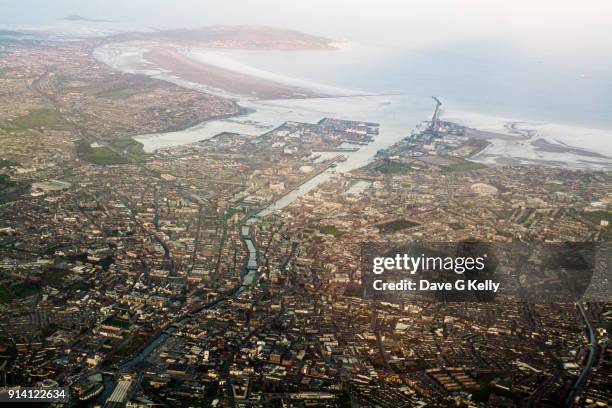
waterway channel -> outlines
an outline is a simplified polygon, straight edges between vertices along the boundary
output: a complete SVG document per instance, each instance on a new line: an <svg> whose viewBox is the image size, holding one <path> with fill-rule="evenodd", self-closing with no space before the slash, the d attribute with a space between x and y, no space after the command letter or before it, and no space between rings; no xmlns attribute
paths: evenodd
<svg viewBox="0 0 612 408"><path fill-rule="evenodd" d="M133 369L140 363L149 358L155 351L160 349L176 330L183 326L191 320L195 314L205 309L212 309L225 302L230 298L237 296L252 286L257 279L259 274L258 265L257 249L252 235L254 226L261 217L287 205L319 184L327 178L324 172L309 180L310 188L296 189L278 199L265 208L254 215L247 218L240 227L241 237L245 244L247 252L247 256L243 270L241 283L235 287L233 291L216 299L212 302L202 305L194 310L179 317L169 324L154 337L150 339L147 345L132 357L114 368L117 373L129 371ZM107 374L104 378L104 390L97 401L103 403L116 385L116 380Z"/></svg>

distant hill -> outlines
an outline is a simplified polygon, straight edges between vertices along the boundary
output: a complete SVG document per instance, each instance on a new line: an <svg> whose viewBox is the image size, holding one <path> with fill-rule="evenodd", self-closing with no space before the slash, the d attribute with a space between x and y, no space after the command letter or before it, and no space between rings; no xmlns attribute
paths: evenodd
<svg viewBox="0 0 612 408"><path fill-rule="evenodd" d="M22 33L17 31L0 29L0 36L23 36L27 34Z"/></svg>
<svg viewBox="0 0 612 408"><path fill-rule="evenodd" d="M76 21L95 22L110 22L112 21L105 20L93 19L78 15L74 14L76 15L69 15L60 19L60 20L71 21Z"/></svg>
<svg viewBox="0 0 612 408"><path fill-rule="evenodd" d="M194 29L182 29L164 30L151 32L118 34L112 38L122 41L144 40L168 42L212 48L257 49L292 50L312 50L335 49L329 45L331 40L293 30L259 26L233 26L218 25Z"/></svg>

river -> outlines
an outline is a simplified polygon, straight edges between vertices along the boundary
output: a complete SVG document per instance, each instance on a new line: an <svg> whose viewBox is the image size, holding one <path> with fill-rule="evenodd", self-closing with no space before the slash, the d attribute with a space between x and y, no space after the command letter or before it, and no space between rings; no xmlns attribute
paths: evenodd
<svg viewBox="0 0 612 408"><path fill-rule="evenodd" d="M374 122L380 123L380 132L373 142L354 152L342 152L347 160L311 178L297 188L284 195L245 220L240 227L241 236L245 244L247 255L242 275L242 282L233 292L199 308L198 311L207 308L214 308L233 296L238 296L254 284L258 276L257 250L253 237L253 227L261 218L285 207L332 177L335 172L347 172L365 165L373 158L378 150L386 148L408 135L416 125L430 117L434 104L429 97L402 94L398 95L346 96L342 97L283 100L259 100L249 97L232 95L242 107L247 108L249 112L247 116L228 118L204 122L183 130L167 133L142 135L135 137L148 152L209 139L225 131L256 136L266 132L288 121L315 123L325 116L341 119ZM142 59L141 50L119 44L111 44L96 52L95 56L118 70L148 75L200 91L210 90L176 77L170 73L155 71L154 67L146 72L140 72L130 65ZM178 327L190 320L192 314L186 314L169 325L140 352L121 365L120 369L129 369L146 359L166 341ZM536 152L525 142L524 149L508 151L504 144L494 144L487 149L490 156L506 157L510 153L513 158L526 161L536 158L541 161L548 159L543 152ZM487 125L487 130L503 130L507 119L486 117L481 117L477 114L461 113L458 118L464 118L474 126ZM566 155L555 154L551 159L558 164L561 160L566 166L590 167L590 163L584 164L582 158L573 158ZM562 140L561 133L558 128L556 133ZM532 123L528 126L544 126Z"/></svg>
<svg viewBox="0 0 612 408"><path fill-rule="evenodd" d="M133 370L138 364L143 362L147 359L156 351L160 349L176 330L180 328L190 321L194 315L205 309L212 309L225 302L230 298L238 296L254 284L258 276L258 265L257 250L252 235L252 226L258 219L254 217L250 217L240 226L241 237L245 243L247 251L247 256L241 276L242 282L238 285L229 293L221 296L210 303L204 304L197 308L176 318L173 322L169 323L154 337L149 339L146 346L116 367L116 372L123 372ZM104 389L101 395L97 399L97 403L104 403L116 385L115 379L108 375L104 375Z"/></svg>

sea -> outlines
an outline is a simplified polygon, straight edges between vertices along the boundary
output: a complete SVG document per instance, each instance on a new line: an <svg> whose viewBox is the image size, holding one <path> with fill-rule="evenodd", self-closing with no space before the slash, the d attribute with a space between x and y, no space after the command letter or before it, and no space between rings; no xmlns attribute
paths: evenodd
<svg viewBox="0 0 612 408"><path fill-rule="evenodd" d="M550 94L549 99L561 105L566 114L558 114L551 106L532 104L536 97L527 91L528 83L522 85L512 69L503 68L504 73L477 75L477 68L466 61L449 66L441 61L419 62L417 56L384 67L371 63L376 56L375 50L358 44L342 43L336 51L266 51L205 49L176 47L177 51L193 60L257 77L337 96L328 98L260 100L248 95L235 95L189 82L146 61L143 55L153 46L145 43L109 43L96 49L94 56L116 69L128 72L145 74L184 86L233 98L241 105L249 109L251 113L244 117L205 122L177 132L136 136L148 151L207 139L225 131L255 135L263 133L287 121L315 122L325 117L380 123L380 134L373 143L350 155L339 170L349 170L372 159L376 152L411 134L419 124L431 117L435 106L432 95L443 101L441 118L501 136L490 138L490 145L473 159L486 164L534 164L573 168L612 169L612 131L604 113L595 121L589 122L588 117L594 113L581 104L576 104L576 111L570 116L571 108L562 103L570 99ZM543 72L538 74L552 81L569 81L559 72L556 80ZM569 89L561 90L549 83L558 92L572 93ZM590 124L571 123L571 117L577 122L585 121ZM532 93L545 93L541 87ZM542 140L551 149L542 148ZM582 89L581 94L588 94L588 89Z"/></svg>
<svg viewBox="0 0 612 408"><path fill-rule="evenodd" d="M144 74L184 86L233 98L251 112L247 116L206 122L181 131L136 136L148 151L199 141L227 131L254 135L260 134L289 120L312 122L328 117L381 123L380 134L373 143L350 155L340 170L348 170L370 161L376 152L409 135L421 122L430 118L435 105L432 95L443 101L441 118L505 136L491 139L489 147L472 159L489 164L519 163L594 169L612 169L612 71L606 66L577 68L578 63L567 67L546 60L524 56L488 43L455 44L427 49L399 49L349 39L335 44L337 51L272 51L201 49L176 46L177 50L193 60L262 78L337 96L330 98L279 100L259 100L249 95L235 95L189 82L144 60L143 54L152 45L145 43L106 43L95 50L94 55L101 61L119 70ZM48 38L63 40L112 34L126 29L118 24L62 22L60 31L48 28L41 32ZM36 31L26 30L28 35L35 35Z"/></svg>

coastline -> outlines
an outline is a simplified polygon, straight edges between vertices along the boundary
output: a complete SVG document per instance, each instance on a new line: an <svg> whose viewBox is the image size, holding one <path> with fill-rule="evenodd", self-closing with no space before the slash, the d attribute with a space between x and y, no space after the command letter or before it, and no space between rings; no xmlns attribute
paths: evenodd
<svg viewBox="0 0 612 408"><path fill-rule="evenodd" d="M362 157L366 154L373 157L372 153L393 143L408 135L411 129L430 115L430 101L412 95L400 94L395 95L333 94L319 94L313 91L306 92L272 81L228 69L246 66L241 63L224 67L228 60L212 61L219 65L206 64L188 57L172 46L133 44L106 44L101 52L94 53L96 57L115 69L147 75L198 91L213 93L233 100L244 111L218 119L209 119L175 131L133 136L135 140L145 145L145 150L151 152L160 148L192 143L225 132L259 135L263 129L275 127L286 121L315 122L328 115L350 120L371 120L381 123L381 132L389 131L390 140L376 141L355 154ZM612 151L602 151L601 140L612 135L612 131L540 122L527 122L522 120L452 109L443 113L444 119L478 130L481 135L492 143L470 160L488 165L523 164L530 165L534 164L581 169L612 169ZM237 124L226 119L248 113L248 120ZM415 105L421 105L414 111Z"/></svg>
<svg viewBox="0 0 612 408"><path fill-rule="evenodd" d="M173 48L157 46L143 53L143 58L149 63L186 81L238 95L246 95L260 99L290 99L329 96L324 94L315 92L307 89L287 85L236 71L229 70L193 59Z"/></svg>

